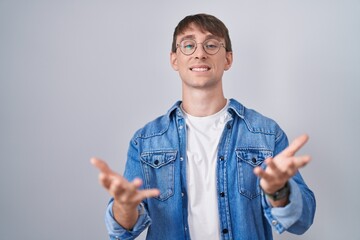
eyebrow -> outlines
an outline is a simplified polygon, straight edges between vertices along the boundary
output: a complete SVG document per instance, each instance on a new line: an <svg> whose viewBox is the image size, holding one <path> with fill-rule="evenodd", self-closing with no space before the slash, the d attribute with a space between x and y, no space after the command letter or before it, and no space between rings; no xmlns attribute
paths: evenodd
<svg viewBox="0 0 360 240"><path fill-rule="evenodd" d="M203 41L205 41L209 39L215 39L219 41L220 41L222 40L218 37L214 35L210 34L208 34L205 38L205 40ZM183 36L180 40L180 42L184 40L189 39L195 40L195 35L185 35L187 36Z"/></svg>

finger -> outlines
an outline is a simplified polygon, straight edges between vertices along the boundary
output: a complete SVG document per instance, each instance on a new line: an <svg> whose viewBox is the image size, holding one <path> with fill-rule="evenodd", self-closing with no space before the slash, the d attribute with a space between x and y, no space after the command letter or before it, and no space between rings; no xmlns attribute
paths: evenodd
<svg viewBox="0 0 360 240"><path fill-rule="evenodd" d="M268 170L266 171L269 171L270 170L272 174L279 175L283 173L279 167L275 162L273 158L269 158L265 160L265 162L267 166Z"/></svg>
<svg viewBox="0 0 360 240"><path fill-rule="evenodd" d="M100 172L98 178L101 185L107 189L109 189L110 188L111 180L109 177L109 175L104 173Z"/></svg>
<svg viewBox="0 0 360 240"><path fill-rule="evenodd" d="M149 198L156 197L160 195L160 191L157 189L148 189L146 190L140 190L137 196L137 201L141 201L147 198Z"/></svg>
<svg viewBox="0 0 360 240"><path fill-rule="evenodd" d="M90 161L92 165L93 165L101 171L101 172L111 174L109 173L113 173L111 169L109 167L106 162L100 159L96 158L91 158Z"/></svg>
<svg viewBox="0 0 360 240"><path fill-rule="evenodd" d="M270 181L272 180L272 176L264 171L261 167L257 167L255 168L254 169L254 174L261 178L267 180L265 181Z"/></svg>
<svg viewBox="0 0 360 240"><path fill-rule="evenodd" d="M277 178L284 178L288 179L295 175L299 169L300 168L301 168L308 164L311 159L310 160L310 156L304 155L305 156L300 156L287 158L288 162L287 164L282 166L282 169L278 168L279 171L275 174L277 174Z"/></svg>
<svg viewBox="0 0 360 240"><path fill-rule="evenodd" d="M272 174L276 175L276 178L289 178L295 174L298 169L298 165L297 167L295 160L296 162L297 157L288 157L290 158L281 159L285 161L274 161L274 159L270 159L266 160L267 166L267 168L269 168Z"/></svg>
<svg viewBox="0 0 360 240"><path fill-rule="evenodd" d="M141 201L146 198L148 198L155 197L160 195L160 191L159 190L154 188L155 189L151 189L141 190L137 191L136 201ZM138 189L142 186L143 182L140 178L135 178L131 183L131 184Z"/></svg>
<svg viewBox="0 0 360 240"><path fill-rule="evenodd" d="M130 189L128 183L128 182L123 181L120 179L113 179L109 188L109 191L111 195L115 198L117 198L121 196L123 198L128 198L126 197L132 194L128 192L134 192L134 189Z"/></svg>
<svg viewBox="0 0 360 240"><path fill-rule="evenodd" d="M295 157L294 162L294 164L297 169L301 168L305 166L311 161L311 157L307 155L305 155L301 156Z"/></svg>
<svg viewBox="0 0 360 240"><path fill-rule="evenodd" d="M262 174L262 170L261 167L255 167L253 171L256 176L261 177L260 175Z"/></svg>
<svg viewBox="0 0 360 240"><path fill-rule="evenodd" d="M126 191L124 191L124 195L127 195L125 196L130 198L133 195L137 194L141 191L138 189L142 186L143 182L140 178L135 178L132 182L128 182L128 183Z"/></svg>
<svg viewBox="0 0 360 240"><path fill-rule="evenodd" d="M139 178L135 178L132 182L133 185L137 188L141 187L143 183L143 181Z"/></svg>
<svg viewBox="0 0 360 240"><path fill-rule="evenodd" d="M304 134L294 139L289 146L282 151L279 155L282 156L290 157L295 155L296 152L303 147L308 140L309 138L307 134Z"/></svg>

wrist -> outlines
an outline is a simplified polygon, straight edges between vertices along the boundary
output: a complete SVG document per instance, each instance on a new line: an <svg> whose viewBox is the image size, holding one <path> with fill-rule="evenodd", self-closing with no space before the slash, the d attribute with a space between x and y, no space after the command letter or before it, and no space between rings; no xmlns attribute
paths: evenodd
<svg viewBox="0 0 360 240"><path fill-rule="evenodd" d="M274 201L278 201L284 199L288 197L290 193L290 187L287 181L286 184L281 188L273 193L268 193L263 190L266 196L270 199Z"/></svg>
<svg viewBox="0 0 360 240"><path fill-rule="evenodd" d="M122 205L115 202L113 203L112 209L114 218L119 225L128 230L131 230L132 228L135 224L138 218L139 214L139 212L136 206L134 207L136 208L130 207L125 207Z"/></svg>

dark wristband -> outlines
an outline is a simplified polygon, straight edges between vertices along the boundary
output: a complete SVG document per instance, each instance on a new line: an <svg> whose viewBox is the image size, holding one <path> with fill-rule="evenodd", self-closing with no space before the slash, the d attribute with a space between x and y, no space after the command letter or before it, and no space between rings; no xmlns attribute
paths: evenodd
<svg viewBox="0 0 360 240"><path fill-rule="evenodd" d="M289 195L290 191L290 188L288 182L287 182L284 187L280 189L274 193L273 194L269 194L265 192L264 192L266 196L274 201L277 201L285 198Z"/></svg>

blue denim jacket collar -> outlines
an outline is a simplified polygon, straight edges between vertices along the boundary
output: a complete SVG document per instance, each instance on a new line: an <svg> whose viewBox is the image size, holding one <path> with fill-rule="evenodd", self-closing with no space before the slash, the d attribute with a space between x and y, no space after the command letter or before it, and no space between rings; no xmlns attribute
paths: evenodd
<svg viewBox="0 0 360 240"><path fill-rule="evenodd" d="M230 97L229 101L229 105L228 110L232 109L240 118L244 118L244 113L245 107L240 103L234 99ZM177 116L182 118L183 116L180 106L182 102L183 101L177 101L168 111L166 115L168 117L168 121L170 121L171 115L174 111L176 112Z"/></svg>

